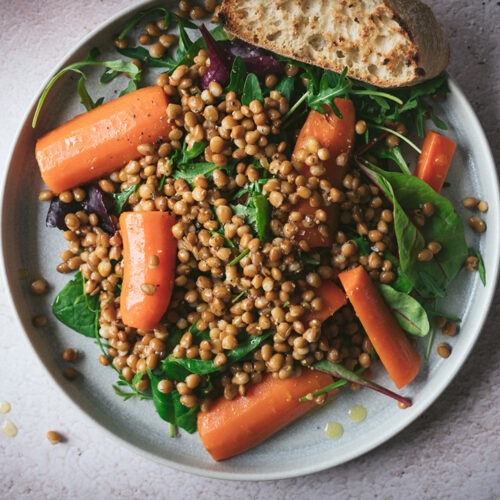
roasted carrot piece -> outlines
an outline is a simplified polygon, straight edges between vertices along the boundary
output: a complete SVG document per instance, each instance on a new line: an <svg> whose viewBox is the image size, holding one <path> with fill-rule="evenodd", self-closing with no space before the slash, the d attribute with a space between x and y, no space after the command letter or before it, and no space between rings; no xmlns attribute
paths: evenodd
<svg viewBox="0 0 500 500"><path fill-rule="evenodd" d="M361 265L353 269L340 273L339 278L344 288L357 316L364 328L374 348L391 378L399 389L413 380L419 371L421 357L415 350L376 288L368 274Z"/></svg>
<svg viewBox="0 0 500 500"><path fill-rule="evenodd" d="M323 177L329 180L333 187L339 187L347 169L347 160L344 166L337 165L337 159L340 155L345 153L348 159L354 144L355 126L355 113L353 101L336 97L335 102L342 115L342 119L338 118L331 110L324 114L311 110L299 134L294 150L295 155L299 149L305 148L307 137L315 137L323 148L328 149L331 158L323 162L327 172ZM299 224L298 238L306 240L312 248L330 246L333 242L331 238L321 234L316 227L306 228ZM331 233L336 230L338 219L338 210L334 207L327 207L326 210ZM296 209L304 215L312 215L317 208L311 207L308 200L303 200L298 204ZM306 177L310 177L310 168L306 165L301 173Z"/></svg>
<svg viewBox="0 0 500 500"><path fill-rule="evenodd" d="M323 302L322 310L309 312L303 319L307 322L313 319L317 319L322 322L324 321L347 303L346 295L336 284L330 281L324 281L319 287L314 290L317 297L321 298Z"/></svg>
<svg viewBox="0 0 500 500"><path fill-rule="evenodd" d="M124 273L120 301L122 320L128 326L146 330L154 328L163 316L169 304L174 283L177 245L171 230L175 222L175 216L157 211L149 212L128 212L122 213L119 220L123 245L123 259Z"/></svg>
<svg viewBox="0 0 500 500"><path fill-rule="evenodd" d="M38 139L36 146L36 158L44 181L54 193L58 193L89 182L109 174L129 161L141 157L136 148L143 143L152 143L167 137L171 128L166 115L168 100L161 87L151 86L127 94L76 117Z"/></svg>
<svg viewBox="0 0 500 500"><path fill-rule="evenodd" d="M240 396L233 400L228 400L222 397L215 401L208 412L199 412L197 421L198 431L206 449L215 460L223 460L241 453L257 445L290 423L303 415L315 405L315 401L299 402L299 398L328 385L334 381L330 375L320 372L303 368L301 376L284 379L274 378L271 374L267 374L259 384L251 385L245 397Z"/></svg>
<svg viewBox="0 0 500 500"><path fill-rule="evenodd" d="M422 148L422 152L418 160L414 175L423 180L438 193L440 193L450 166L456 146L455 142L441 135L429 130L426 135Z"/></svg>

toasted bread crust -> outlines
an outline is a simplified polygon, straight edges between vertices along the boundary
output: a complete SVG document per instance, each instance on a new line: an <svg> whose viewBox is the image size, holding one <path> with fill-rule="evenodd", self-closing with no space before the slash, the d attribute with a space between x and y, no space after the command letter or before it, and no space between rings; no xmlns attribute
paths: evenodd
<svg viewBox="0 0 500 500"><path fill-rule="evenodd" d="M449 58L449 46L445 35L429 7L417 0L272 0L224 0L220 12L221 21L228 32L252 44L263 47L279 54L340 73L348 65L348 76L382 87L393 87L409 85L434 77L445 69Z"/></svg>

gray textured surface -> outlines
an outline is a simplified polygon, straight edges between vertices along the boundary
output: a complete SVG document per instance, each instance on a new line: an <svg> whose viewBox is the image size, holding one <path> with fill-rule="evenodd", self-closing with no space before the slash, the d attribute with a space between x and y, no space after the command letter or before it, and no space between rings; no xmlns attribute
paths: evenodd
<svg viewBox="0 0 500 500"><path fill-rule="evenodd" d="M362 458L328 471L297 479L252 484L209 480L174 471L147 461L116 445L99 430L93 427L53 389L52 383L29 350L22 335L13 324L12 315L4 299L3 283L0 289L0 360L0 399L9 400L14 405L10 417L21 429L13 441L0 434L0 498L117 498L121 497L170 498L227 498L242 495L258 498L281 498L291 493L297 498L400 498L495 498L500 484L500 404L500 339L497 326L500 319L500 306L494 306L479 341L462 371L438 401L416 422L392 440ZM57 0L3 0L0 4L0 39L4 57L0 79L1 121L0 150L5 158L21 118L36 91L58 59L82 37L104 19L130 3L109 0L80 2ZM433 1L433 7L450 38L452 49L450 71L471 101L488 135L497 163L500 159L500 68L498 63L500 7L496 1ZM43 436L51 427L64 432L68 442L53 448ZM497 289L496 302L500 299Z"/></svg>

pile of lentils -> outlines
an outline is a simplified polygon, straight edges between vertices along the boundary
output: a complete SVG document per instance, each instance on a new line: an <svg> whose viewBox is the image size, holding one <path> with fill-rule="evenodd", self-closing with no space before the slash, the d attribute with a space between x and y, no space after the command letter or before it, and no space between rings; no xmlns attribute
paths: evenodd
<svg viewBox="0 0 500 500"><path fill-rule="evenodd" d="M342 364L351 370L363 367L368 377L373 350L351 307L346 305L322 325L317 319L307 320L308 312L322 309L322 300L314 291L325 281L335 280L340 271L362 264L373 280L390 284L396 277L391 260L384 258L387 252L397 255L391 208L379 189L365 180L356 169L349 169L340 187L332 187L325 177L324 163L331 155L313 136L306 139L303 147L292 156L286 143L272 140L280 133L283 117L289 110L288 100L273 89L263 103L256 100L245 106L234 92L224 93L221 84L213 82L203 91L200 80L210 62L206 51L200 49L191 66L179 65L171 75L161 74L156 81L170 99L166 114L173 127L167 140L160 144L141 144L138 148L139 157L97 183L104 193L113 194L137 185L124 210L129 211L170 211L178 217L172 231L178 245L174 292L163 322L149 332L123 325L120 312L120 285L123 275L121 231L111 235L100 228L98 216L80 211L66 215L64 237L69 243L56 270L64 274L79 269L85 279L84 292L100 298L99 334L109 346L107 355L98 357L103 366L111 362L129 383L138 372L145 374L135 385L140 392L148 388L147 368L154 370L167 355L166 341L173 327L186 331L171 353L178 358L212 360L221 370L213 377L214 391L200 403L192 391L207 381L195 373L175 385L185 406L207 409L211 398L222 394L228 399L245 394L250 384L259 383L266 371L283 380L296 375L316 361L325 359ZM272 210L267 241L260 240L243 216L234 214L232 205L246 202L245 194L234 200L235 192L259 182ZM173 176L172 155L186 144L188 148L204 139L208 143L198 161L212 162L218 167L209 176L198 175L190 182ZM242 331L257 337L270 330L272 334L247 360L225 367L228 352L238 347L238 336ZM315 228L334 242L331 248L311 249L300 228ZM59 194L61 202L82 201L86 196L85 186ZM340 229L331 233L326 210L334 204L339 210ZM414 214L416 224L433 215L434 208L429 202ZM430 242L418 259L429 260L441 249L437 242ZM197 343L189 330L192 325L209 332L209 338ZM155 35L166 48L165 35L151 29L162 23L148 23L148 44ZM305 217L296 207L306 199L315 212ZM263 81L268 89L276 85L277 76L269 73ZM175 387L171 381L162 380L158 390L167 393ZM457 326L446 321L441 325L453 336ZM49 200L55 195L49 191L41 191L39 200ZM356 124L356 133L363 134L367 125L361 121ZM334 160L344 167L348 160L344 153ZM360 251L360 237L369 244L369 251ZM288 63L286 73L296 75L298 68ZM306 164L311 176L300 175ZM37 282L38 294L46 289ZM317 398L318 403L325 402L324 394Z"/></svg>

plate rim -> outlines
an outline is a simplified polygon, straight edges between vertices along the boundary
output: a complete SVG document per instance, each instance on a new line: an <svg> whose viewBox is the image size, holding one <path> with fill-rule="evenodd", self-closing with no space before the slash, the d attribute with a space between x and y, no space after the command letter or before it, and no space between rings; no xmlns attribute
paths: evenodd
<svg viewBox="0 0 500 500"><path fill-rule="evenodd" d="M129 441L86 412L68 392L39 356L32 342L11 291L12 281L9 276L5 259L6 236L4 220L7 212L5 192L8 178L13 166L12 161L18 146L20 136L32 116L40 95L54 73L69 63L78 51L93 38L118 20L146 7L156 5L158 0L144 0L121 10L97 26L84 37L72 45L70 49L58 62L45 80L26 111L22 116L7 153L4 172L2 173L0 195L0 229L1 233L0 256L0 276L5 284L9 305L14 314L15 321L22 332L24 340L28 343L35 358L58 389L88 422L96 425L117 443L138 454L157 463L185 472L216 479L253 481L292 478L319 472L347 462L366 454L398 434L412 423L432 405L450 384L471 353L489 315L497 284L499 267L500 247L496 246L496 256L493 273L489 272L489 280L487 286L484 313L476 326L467 348L455 362L454 367L448 371L446 377L438 381L432 395L419 408L406 418L402 418L400 423L386 431L381 431L376 438L370 438L368 445L344 454L339 460L332 452L332 460L325 460L280 472L258 473L209 470L198 467L181 464L173 460L156 455ZM500 205L500 191L498 175L492 153L483 128L469 101L453 78L449 75L450 91L459 100L461 109L469 116L470 127L479 143L478 148L487 160L486 168L493 173L496 206Z"/></svg>

